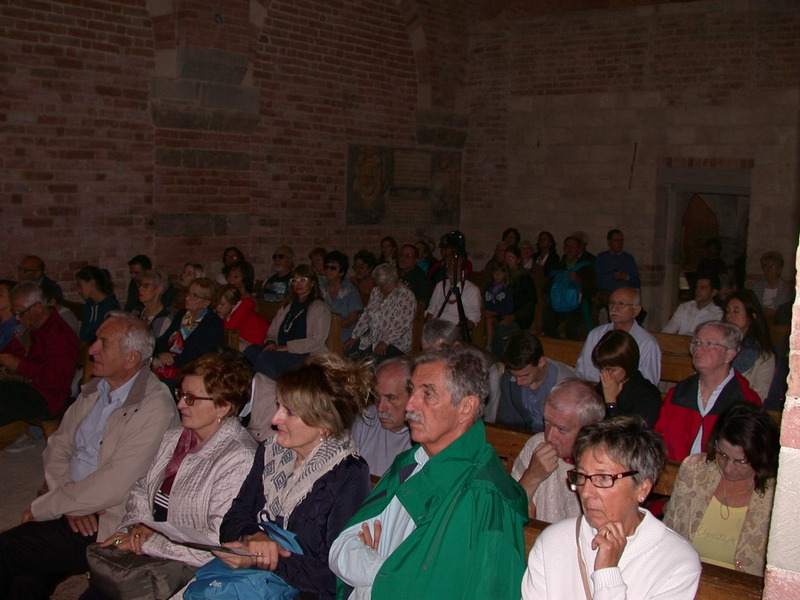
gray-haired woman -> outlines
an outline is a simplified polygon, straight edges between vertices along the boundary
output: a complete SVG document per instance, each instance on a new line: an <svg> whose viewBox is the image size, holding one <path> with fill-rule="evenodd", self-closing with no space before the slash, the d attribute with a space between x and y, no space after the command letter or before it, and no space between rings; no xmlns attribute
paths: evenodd
<svg viewBox="0 0 800 600"><path fill-rule="evenodd" d="M618 418L583 427L574 444L575 469L568 472L568 480L580 499L584 516L567 519L547 528L537 539L529 556L528 567L522 583L522 599L568 598L641 599L653 598L694 599L702 568L698 555L689 543L640 506L649 493L662 470L666 460L666 449L661 436L650 429L639 416Z"/></svg>
<svg viewBox="0 0 800 600"><path fill-rule="evenodd" d="M413 321L416 309L416 300L413 293L406 286L401 284L395 267L387 263L376 266L372 273L372 279L375 286L371 291L369 301L354 329L351 338L344 343L345 354L349 356L354 355L371 356L378 361L397 356L401 356L410 352L411 348Z"/></svg>

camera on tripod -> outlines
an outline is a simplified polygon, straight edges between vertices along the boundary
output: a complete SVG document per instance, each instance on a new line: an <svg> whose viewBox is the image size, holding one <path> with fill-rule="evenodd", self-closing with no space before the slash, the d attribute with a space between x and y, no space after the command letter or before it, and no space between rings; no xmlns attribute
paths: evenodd
<svg viewBox="0 0 800 600"><path fill-rule="evenodd" d="M466 253L466 240L464 234L458 230L454 230L441 236L439 246L441 248L454 248L454 255L460 255Z"/></svg>

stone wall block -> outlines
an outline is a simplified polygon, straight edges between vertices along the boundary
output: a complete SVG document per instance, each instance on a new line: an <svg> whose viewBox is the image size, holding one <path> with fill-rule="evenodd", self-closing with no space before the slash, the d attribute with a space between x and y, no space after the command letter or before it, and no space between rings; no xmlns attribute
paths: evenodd
<svg viewBox="0 0 800 600"><path fill-rule="evenodd" d="M244 152L212 151L185 149L183 152L182 163L186 168L207 169L232 170L249 170L249 155Z"/></svg>
<svg viewBox="0 0 800 600"><path fill-rule="evenodd" d="M233 213L227 215L227 235L239 237L250 235L250 215L247 213Z"/></svg>
<svg viewBox="0 0 800 600"><path fill-rule="evenodd" d="M762 600L800 600L800 573L768 567L765 577L765 591Z"/></svg>
<svg viewBox="0 0 800 600"><path fill-rule="evenodd" d="M154 123L157 127L173 129L209 130L211 122L211 113L209 110L191 106L181 106L167 103L153 102L151 108Z"/></svg>
<svg viewBox="0 0 800 600"><path fill-rule="evenodd" d="M210 232L215 230L214 215L197 213L163 213L155 216L155 237L181 237L208 236Z"/></svg>
<svg viewBox="0 0 800 600"><path fill-rule="evenodd" d="M168 167L177 167L181 165L182 159L182 152L180 149L160 148L156 148L154 152L154 160L156 165Z"/></svg>
<svg viewBox="0 0 800 600"><path fill-rule="evenodd" d="M194 81L179 79L172 79L157 77L153 79L152 90L152 94L153 100L161 100L173 103L192 103L197 102L198 96L197 85Z"/></svg>
<svg viewBox="0 0 800 600"><path fill-rule="evenodd" d="M213 109L220 109L258 114L260 105L260 91L255 88L249 88L213 83L203 83L200 87L200 106Z"/></svg>
<svg viewBox="0 0 800 600"><path fill-rule="evenodd" d="M260 124L260 115L241 112L234 112L219 110L212 110L209 128L212 131L222 131L232 133L241 133L250 134Z"/></svg>
<svg viewBox="0 0 800 600"><path fill-rule="evenodd" d="M800 546L797 542L800 537L800 519L794 518L784 518L789 515L795 515L800 501L800 491L795 483L800 480L800 451L793 448L783 447L780 452L778 478L773 511L773 515L782 515L780 527L771 527L770 538L768 549L767 560L770 566L796 571L800 568ZM783 429L787 427L786 420L794 421L797 417L797 413L790 415L784 414Z"/></svg>
<svg viewBox="0 0 800 600"><path fill-rule="evenodd" d="M177 62L179 77L186 79L193 79L239 86L248 68L249 57L245 54L195 46L186 45L178 48Z"/></svg>

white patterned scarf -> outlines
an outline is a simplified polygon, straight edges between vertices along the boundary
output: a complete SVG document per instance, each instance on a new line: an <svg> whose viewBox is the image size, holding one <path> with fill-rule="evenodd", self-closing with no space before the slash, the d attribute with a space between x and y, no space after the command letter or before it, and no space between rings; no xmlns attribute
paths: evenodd
<svg viewBox="0 0 800 600"><path fill-rule="evenodd" d="M284 448L277 443L277 435L265 442L264 470L262 475L265 500L265 504L259 515L259 520L275 521L278 517L282 517L284 526L295 508L303 501L318 479L330 471L349 455L358 455L358 448L348 432L340 438L330 437L313 449L302 463L296 469L296 453L292 450Z"/></svg>

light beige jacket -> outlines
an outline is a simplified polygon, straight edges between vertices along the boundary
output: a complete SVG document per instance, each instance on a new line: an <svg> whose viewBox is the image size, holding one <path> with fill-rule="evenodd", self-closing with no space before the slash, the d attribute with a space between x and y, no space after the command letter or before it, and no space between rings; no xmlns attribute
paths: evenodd
<svg viewBox="0 0 800 600"><path fill-rule="evenodd" d="M176 526L187 527L202 534L218 544L220 525L253 465L256 443L240 424L237 418L225 418L218 431L197 452L186 456L178 469L170 492L167 522ZM153 500L163 481L166 468L173 456L175 448L184 429L180 426L167 432L158 452L146 474L134 485L127 503L127 512L120 526L121 530L128 530L139 522L153 520ZM175 544L156 532L145 541L142 551L151 556L179 560L195 567L201 566L214 558L212 553Z"/></svg>
<svg viewBox="0 0 800 600"><path fill-rule="evenodd" d="M313 355L324 354L328 352L326 343L330 328L331 318L330 308L322 300L314 300L308 306L306 324L307 337L293 340L287 343L288 352L296 354L303 354L307 353ZM268 330L266 341L278 342L279 330L292 304L286 304L279 309Z"/></svg>
<svg viewBox="0 0 800 600"><path fill-rule="evenodd" d="M720 480L720 472L714 462L706 462L706 454L695 454L686 458L681 465L665 515L663 523L691 542ZM766 492L763 498L757 491L753 491L734 556L736 570L760 576L764 576L766 549L774 495L775 479L768 481Z"/></svg>
<svg viewBox="0 0 800 600"><path fill-rule="evenodd" d="M43 457L46 483L50 491L33 502L30 509L37 520L50 520L60 518L63 514L84 515L106 510L99 520L98 541L102 541L116 532L125 512L125 506L132 486L146 471L159 447L165 432L180 423L175 401L167 388L146 366L137 373L126 402L109 415L100 449L97 470L77 484L71 480L70 460L75 448L75 434L82 421L97 401L99 377L86 384L77 400L66 412L59 428L49 439Z"/></svg>

